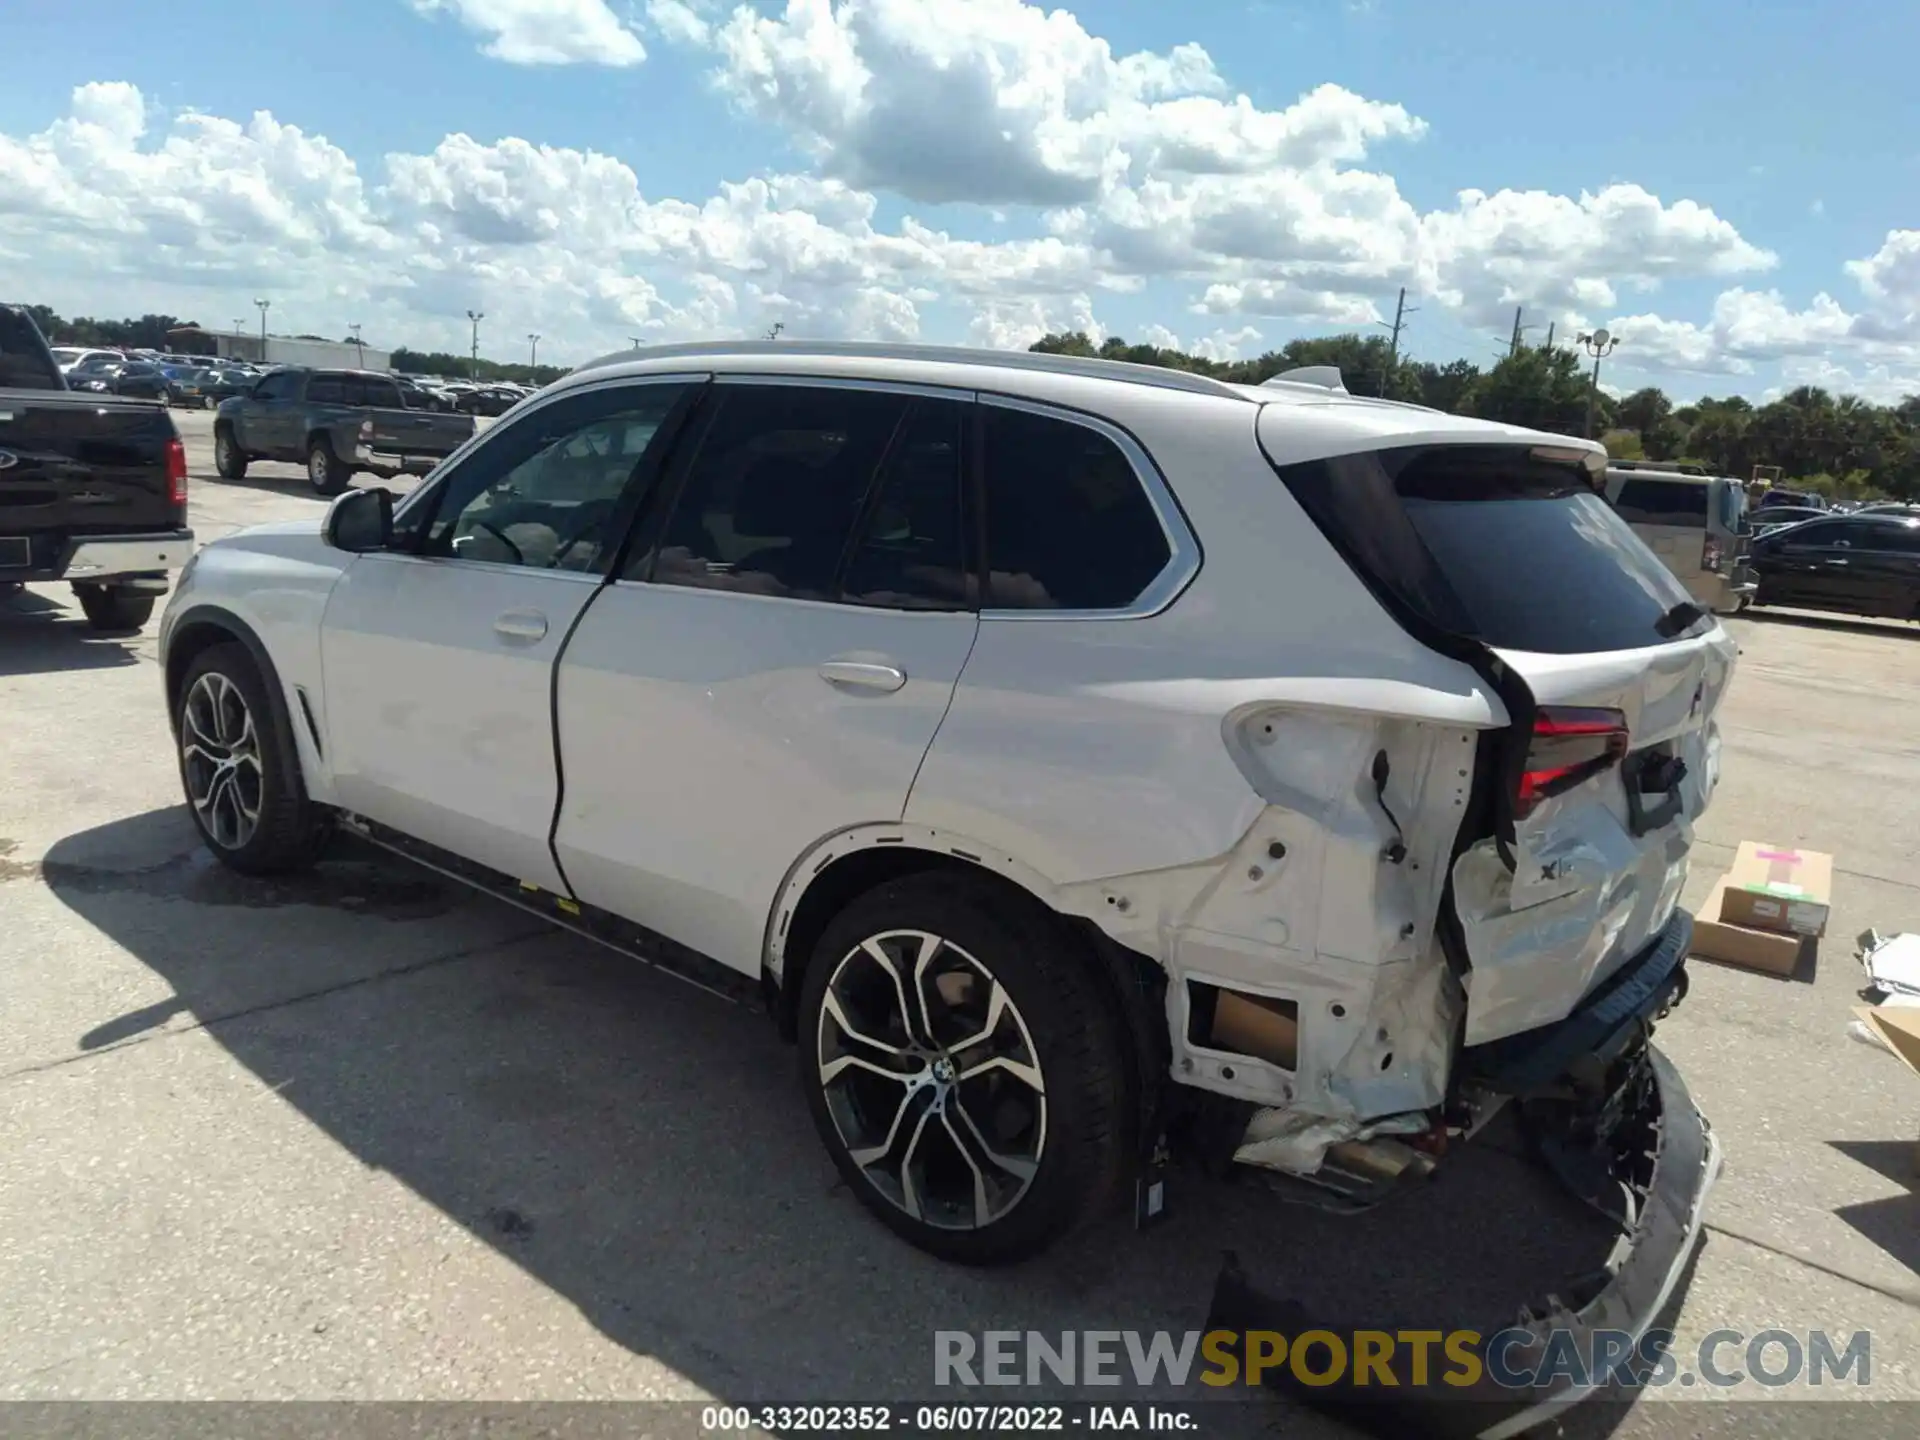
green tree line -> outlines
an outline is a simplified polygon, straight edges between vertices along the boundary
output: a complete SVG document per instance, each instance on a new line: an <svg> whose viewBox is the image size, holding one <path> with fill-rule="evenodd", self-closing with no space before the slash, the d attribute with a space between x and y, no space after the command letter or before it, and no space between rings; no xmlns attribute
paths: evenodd
<svg viewBox="0 0 1920 1440"><path fill-rule="evenodd" d="M1602 392L1594 399L1594 428L1617 458L1693 461L1716 473L1748 478L1757 466L1779 466L1785 482L1847 499L1882 494L1904 499L1920 499L1920 395L1887 406L1804 386L1762 405L1734 396L1677 406L1659 387L1646 387L1616 399ZM1084 332L1049 334L1029 347L1034 351L1108 358L1197 372L1236 383L1257 384L1288 368L1334 364L1350 393L1396 400L1562 433L1582 434L1587 421L1591 379L1583 356L1569 348L1521 347L1485 369L1465 359L1440 364L1397 357L1386 337L1346 334L1300 339L1251 359L1226 362L1112 337L1096 345Z"/></svg>

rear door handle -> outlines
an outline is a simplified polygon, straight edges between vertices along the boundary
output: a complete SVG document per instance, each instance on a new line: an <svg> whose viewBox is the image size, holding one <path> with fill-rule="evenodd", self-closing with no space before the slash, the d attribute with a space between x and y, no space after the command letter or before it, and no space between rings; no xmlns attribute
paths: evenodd
<svg viewBox="0 0 1920 1440"><path fill-rule="evenodd" d="M823 679L834 685L890 693L903 688L907 678L904 671L890 664L839 660L831 660L821 664L818 672Z"/></svg>
<svg viewBox="0 0 1920 1440"><path fill-rule="evenodd" d="M546 635L548 628L547 618L538 611L509 611L498 616L494 623L495 633L505 638L521 640L538 640Z"/></svg>

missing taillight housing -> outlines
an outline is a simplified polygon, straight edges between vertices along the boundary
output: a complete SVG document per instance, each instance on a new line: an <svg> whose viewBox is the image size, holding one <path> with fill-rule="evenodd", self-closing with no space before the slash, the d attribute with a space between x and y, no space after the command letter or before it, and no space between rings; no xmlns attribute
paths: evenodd
<svg viewBox="0 0 1920 1440"><path fill-rule="evenodd" d="M1615 708L1546 707L1536 710L1532 737L1515 800L1515 818L1525 818L1545 799L1563 793L1621 763L1628 752L1629 734L1624 713Z"/></svg>
<svg viewBox="0 0 1920 1440"><path fill-rule="evenodd" d="M165 447L165 464L170 504L184 507L188 501L188 467L183 442L176 436L167 440Z"/></svg>
<svg viewBox="0 0 1920 1440"><path fill-rule="evenodd" d="M1702 570L1715 572L1720 570L1723 558L1723 548L1717 536L1709 535L1704 539L1701 562Z"/></svg>

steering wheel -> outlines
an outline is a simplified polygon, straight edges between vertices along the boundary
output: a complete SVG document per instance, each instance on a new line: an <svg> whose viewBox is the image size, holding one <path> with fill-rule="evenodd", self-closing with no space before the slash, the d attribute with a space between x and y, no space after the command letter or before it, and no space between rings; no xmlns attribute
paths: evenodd
<svg viewBox="0 0 1920 1440"><path fill-rule="evenodd" d="M563 560L573 547L588 537L589 533L604 523L611 512L615 502L611 500L591 501L581 506L574 522L557 545L549 564L549 568L560 568Z"/></svg>
<svg viewBox="0 0 1920 1440"><path fill-rule="evenodd" d="M485 531L494 537L512 553L512 563L520 565L525 563L525 556L518 546L498 527L482 519L476 519L471 522L472 528Z"/></svg>

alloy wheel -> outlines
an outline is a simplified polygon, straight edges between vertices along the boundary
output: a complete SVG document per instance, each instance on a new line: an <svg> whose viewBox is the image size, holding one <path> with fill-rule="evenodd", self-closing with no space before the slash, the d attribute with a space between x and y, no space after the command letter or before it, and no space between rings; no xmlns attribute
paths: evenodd
<svg viewBox="0 0 1920 1440"><path fill-rule="evenodd" d="M208 835L224 849L236 850L246 845L258 826L264 784L256 724L245 699L230 679L219 671L207 671L193 683L181 715L183 771L187 795Z"/></svg>
<svg viewBox="0 0 1920 1440"><path fill-rule="evenodd" d="M216 468L224 469L230 464L232 456L232 442L225 431L217 431L215 437L215 452Z"/></svg>
<svg viewBox="0 0 1920 1440"><path fill-rule="evenodd" d="M911 1218L939 1229L981 1229L1005 1217L1029 1190L1048 1140L1044 1079L1031 1033L1010 995L980 960L936 934L896 929L868 937L841 959L826 987L815 1042L820 1081L829 1114L849 1157L876 1190Z"/></svg>
<svg viewBox="0 0 1920 1440"><path fill-rule="evenodd" d="M309 472L312 483L317 486L323 486L327 483L329 467L326 455L319 446L315 446L309 454Z"/></svg>

